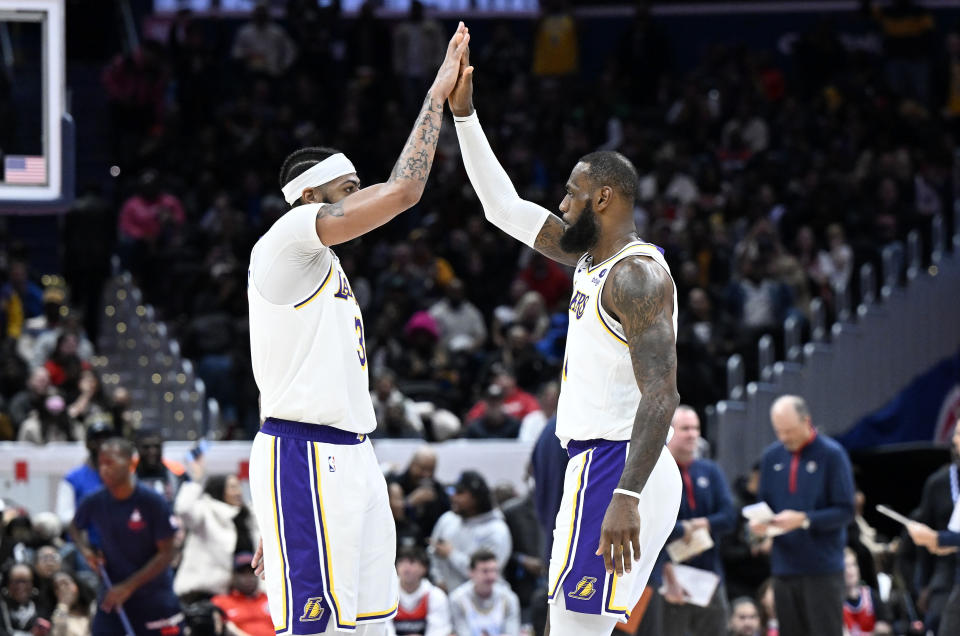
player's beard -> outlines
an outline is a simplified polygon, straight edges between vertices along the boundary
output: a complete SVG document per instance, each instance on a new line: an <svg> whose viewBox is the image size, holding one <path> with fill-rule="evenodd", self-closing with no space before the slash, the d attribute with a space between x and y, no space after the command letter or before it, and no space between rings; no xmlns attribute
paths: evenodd
<svg viewBox="0 0 960 636"><path fill-rule="evenodd" d="M588 251L597 244L600 232L599 224L592 206L592 201L588 200L577 221L565 229L558 242L562 250L571 253L583 253Z"/></svg>

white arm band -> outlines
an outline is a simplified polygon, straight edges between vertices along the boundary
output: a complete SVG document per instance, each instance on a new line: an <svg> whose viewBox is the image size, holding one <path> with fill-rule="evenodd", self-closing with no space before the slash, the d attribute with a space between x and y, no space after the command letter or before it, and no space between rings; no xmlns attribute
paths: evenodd
<svg viewBox="0 0 960 636"><path fill-rule="evenodd" d="M467 117L454 117L465 169L483 207L486 218L500 229L516 239L532 247L550 212L542 207L519 197L509 177L496 159L475 112Z"/></svg>

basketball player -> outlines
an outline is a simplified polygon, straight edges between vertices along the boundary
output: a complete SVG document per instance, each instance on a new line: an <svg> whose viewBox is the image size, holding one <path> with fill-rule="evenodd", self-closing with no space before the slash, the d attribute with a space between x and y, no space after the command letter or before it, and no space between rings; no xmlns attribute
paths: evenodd
<svg viewBox="0 0 960 636"><path fill-rule="evenodd" d="M281 167L280 182L285 199L292 206L253 247L248 276L248 290L252 367L261 396L262 426L251 449L250 478L253 506L263 538L255 561L263 563L270 611L277 634L304 635L354 632L370 636L387 633L385 623L397 612L398 586L395 568L395 531L385 482L367 436L377 426L369 393L364 325L354 293L331 246L351 240L381 225L419 201L434 156L446 98L454 85L469 35L461 22L389 180L360 190L355 168L343 154L322 147L296 150Z"/></svg>
<svg viewBox="0 0 960 636"><path fill-rule="evenodd" d="M490 221L508 234L556 261L576 268L557 417L557 434L570 456L557 523L548 579L549 629L553 636L610 635L617 621L624 622L638 601L660 551L675 523L681 496L681 479L675 462L664 445L679 398L676 386L676 293L669 269L659 249L638 238L632 215L638 180L634 166L619 153L597 152L586 155L575 166L566 184L567 193L560 205L561 218L520 197L494 155L484 135L472 103L472 72L467 53L461 63L462 71L450 99L466 171Z"/></svg>

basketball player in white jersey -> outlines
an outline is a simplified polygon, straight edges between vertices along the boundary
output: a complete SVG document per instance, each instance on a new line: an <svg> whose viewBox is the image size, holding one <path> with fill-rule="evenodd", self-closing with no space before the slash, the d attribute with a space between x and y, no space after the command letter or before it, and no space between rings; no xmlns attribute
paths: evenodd
<svg viewBox="0 0 960 636"><path fill-rule="evenodd" d="M593 152L577 162L566 184L567 193L560 205L561 218L519 196L486 140L472 103L472 72L466 52L458 82L450 98L465 167L488 220L513 237L560 263L576 267L557 418L557 434L570 456L555 532L548 579L549 633L553 636L610 635L617 621L625 622L641 595L659 553L676 521L681 494L681 478L665 442L679 398L676 386L676 291L669 269L659 249L639 239L632 216L638 181L636 170L624 156L611 152Z"/></svg>
<svg viewBox="0 0 960 636"><path fill-rule="evenodd" d="M280 181L285 199L292 206L253 247L248 276L248 290L252 367L261 396L261 428L251 449L250 480L253 503L262 538L256 561L263 563L270 611L277 635L305 635L353 632L368 636L386 634L386 623L397 612L398 586L395 568L395 531L384 478L367 436L377 426L369 393L364 325L360 310L339 260L329 247L351 240L381 225L419 201L434 157L446 99L455 83L469 34L461 22L388 182L360 189L355 169L343 154L324 148L306 148L293 153L281 167Z"/></svg>

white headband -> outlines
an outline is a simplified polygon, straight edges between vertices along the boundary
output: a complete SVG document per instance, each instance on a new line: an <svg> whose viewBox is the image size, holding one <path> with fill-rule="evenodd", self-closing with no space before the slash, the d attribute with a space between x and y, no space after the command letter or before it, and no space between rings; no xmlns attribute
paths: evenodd
<svg viewBox="0 0 960 636"><path fill-rule="evenodd" d="M283 186L282 192L287 203L292 204L300 198L304 189L321 185L344 175L356 172L354 166L344 154L337 153L316 164Z"/></svg>

